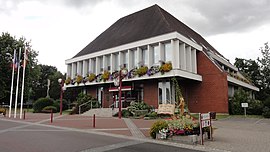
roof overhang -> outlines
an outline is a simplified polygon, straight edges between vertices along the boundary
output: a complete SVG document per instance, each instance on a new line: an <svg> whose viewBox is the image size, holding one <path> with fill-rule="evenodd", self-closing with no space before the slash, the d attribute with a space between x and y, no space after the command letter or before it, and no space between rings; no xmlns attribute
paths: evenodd
<svg viewBox="0 0 270 152"><path fill-rule="evenodd" d="M236 85L244 87L255 91L259 91L259 88L256 87L247 83L243 82L228 75L227 78L228 82L232 83Z"/></svg>
<svg viewBox="0 0 270 152"><path fill-rule="evenodd" d="M178 39L178 40L187 44L200 51L202 51L202 46L201 46L177 32L173 32L153 37L147 39L141 40L126 44L111 48L103 50L89 54L73 58L65 60L65 64L71 64L71 63L80 61L85 60L96 57L109 54L111 53L115 53L121 51L131 49L138 47L147 45L152 44L158 43L159 42L163 42L167 41L171 39Z"/></svg>

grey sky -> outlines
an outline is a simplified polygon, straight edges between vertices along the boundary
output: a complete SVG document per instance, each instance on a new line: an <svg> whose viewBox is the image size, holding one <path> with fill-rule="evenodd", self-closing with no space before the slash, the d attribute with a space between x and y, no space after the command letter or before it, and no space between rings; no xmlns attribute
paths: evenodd
<svg viewBox="0 0 270 152"><path fill-rule="evenodd" d="M248 58L257 57L261 53L257 50L266 42L269 41L270 23L270 1L266 0L166 0L75 0L0 0L0 18L1 22L0 29L1 32L9 32L17 37L24 36L28 39L32 40L34 49L39 51L39 61L43 64L47 64L55 66L62 71L67 71L63 61L72 57L82 49L103 31L120 18L150 6L157 4L207 39L207 41L221 53L232 61L236 57ZM47 55L50 51L54 53L66 52L61 54L61 58L50 60L46 60L52 56Z"/></svg>

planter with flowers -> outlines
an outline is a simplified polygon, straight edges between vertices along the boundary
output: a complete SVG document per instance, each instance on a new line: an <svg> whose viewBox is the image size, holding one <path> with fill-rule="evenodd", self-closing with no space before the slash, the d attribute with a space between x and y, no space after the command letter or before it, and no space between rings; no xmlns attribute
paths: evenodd
<svg viewBox="0 0 270 152"><path fill-rule="evenodd" d="M77 84L81 83L83 81L83 77L81 75L77 75L76 78L76 80L75 80Z"/></svg>
<svg viewBox="0 0 270 152"><path fill-rule="evenodd" d="M149 76L153 75L159 72L160 71L160 67L157 65L152 66L149 70L148 68L147 75Z"/></svg>
<svg viewBox="0 0 270 152"><path fill-rule="evenodd" d="M163 63L160 68L159 71L160 69L161 74L165 74L163 73L168 72L172 70L172 63L170 62L165 62L167 63Z"/></svg>
<svg viewBox="0 0 270 152"><path fill-rule="evenodd" d="M104 74L98 74L95 79L97 83L98 82L101 82L102 80L102 75Z"/></svg>
<svg viewBox="0 0 270 152"><path fill-rule="evenodd" d="M136 70L137 75L140 77L146 74L148 70L148 67L146 66L141 66L140 68Z"/></svg>
<svg viewBox="0 0 270 152"><path fill-rule="evenodd" d="M101 77L101 80L102 78L103 82L107 82L105 81L109 80L110 76L110 72L106 71L104 71Z"/></svg>
<svg viewBox="0 0 270 152"><path fill-rule="evenodd" d="M94 73L90 73L88 76L88 81L91 82L95 80L96 76Z"/></svg>
<svg viewBox="0 0 270 152"><path fill-rule="evenodd" d="M128 72L128 78L134 78L137 74L137 68L135 68L131 70Z"/></svg>
<svg viewBox="0 0 270 152"><path fill-rule="evenodd" d="M66 86L67 85L71 83L71 77L68 77L65 81Z"/></svg>

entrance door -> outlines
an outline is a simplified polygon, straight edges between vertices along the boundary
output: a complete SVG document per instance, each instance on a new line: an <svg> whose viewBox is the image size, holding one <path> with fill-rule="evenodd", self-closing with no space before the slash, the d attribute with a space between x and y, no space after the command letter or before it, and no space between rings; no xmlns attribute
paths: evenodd
<svg viewBox="0 0 270 152"><path fill-rule="evenodd" d="M159 99L158 103L161 104L174 104L174 97L173 99L174 94L174 90L171 90L174 88L171 88L170 81L163 81L158 83L160 84L158 85L159 89L159 96L158 101Z"/></svg>

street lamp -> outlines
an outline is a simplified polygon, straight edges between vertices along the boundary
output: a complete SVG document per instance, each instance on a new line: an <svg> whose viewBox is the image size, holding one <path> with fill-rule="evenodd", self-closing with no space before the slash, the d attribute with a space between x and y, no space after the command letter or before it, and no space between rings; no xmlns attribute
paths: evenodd
<svg viewBox="0 0 270 152"><path fill-rule="evenodd" d="M64 80L60 78L59 77L58 81L61 88L60 95L60 115L62 115L62 109L63 105L62 107L63 103L62 104L63 96L63 92Z"/></svg>
<svg viewBox="0 0 270 152"><path fill-rule="evenodd" d="M122 104L121 97L122 99L121 95L122 97L122 79L126 76L128 72L126 68L122 68L124 69L120 69L118 79L116 79L115 86L120 86L118 87L119 93L119 100L118 98L119 102L118 100L119 104L119 109L118 116L120 120L122 116Z"/></svg>

